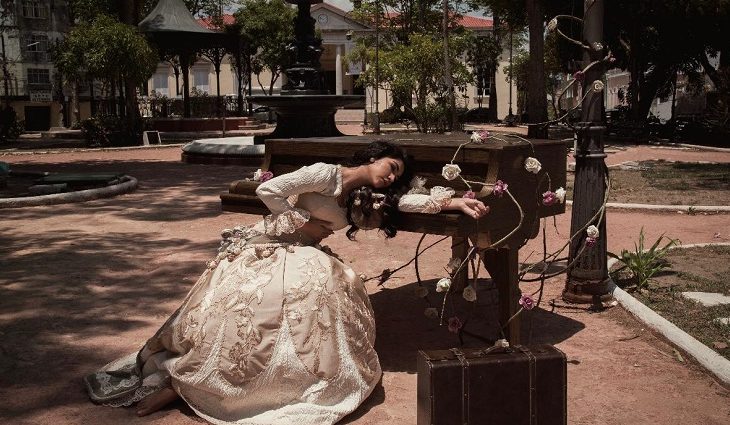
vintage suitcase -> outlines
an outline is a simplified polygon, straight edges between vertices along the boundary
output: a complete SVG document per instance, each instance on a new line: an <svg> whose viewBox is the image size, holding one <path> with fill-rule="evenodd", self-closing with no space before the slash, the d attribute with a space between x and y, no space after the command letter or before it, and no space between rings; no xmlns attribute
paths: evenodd
<svg viewBox="0 0 730 425"><path fill-rule="evenodd" d="M534 346L494 347L478 349L471 348L443 350L419 351L417 370L417 425L567 425L567 368L565 354L551 345Z"/></svg>

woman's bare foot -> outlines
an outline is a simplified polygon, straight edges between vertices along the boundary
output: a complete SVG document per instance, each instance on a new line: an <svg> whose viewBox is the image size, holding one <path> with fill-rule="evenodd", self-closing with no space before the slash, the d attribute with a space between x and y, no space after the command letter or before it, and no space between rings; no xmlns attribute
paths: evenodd
<svg viewBox="0 0 730 425"><path fill-rule="evenodd" d="M155 412L177 399L178 397L177 393L171 388L167 387L149 395L141 400L137 405L136 415L141 416L145 416Z"/></svg>

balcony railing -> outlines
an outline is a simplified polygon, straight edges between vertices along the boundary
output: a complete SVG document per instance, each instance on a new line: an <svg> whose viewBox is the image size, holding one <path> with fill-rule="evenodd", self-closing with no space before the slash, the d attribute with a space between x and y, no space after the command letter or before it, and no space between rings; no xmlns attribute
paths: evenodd
<svg viewBox="0 0 730 425"><path fill-rule="evenodd" d="M41 92L54 94L54 86L51 82L43 83L38 83L28 82L27 79L12 79L7 81L7 85L8 91L7 95L12 96L28 96L32 93L36 93ZM5 94L5 80L0 80L0 94L4 96Z"/></svg>

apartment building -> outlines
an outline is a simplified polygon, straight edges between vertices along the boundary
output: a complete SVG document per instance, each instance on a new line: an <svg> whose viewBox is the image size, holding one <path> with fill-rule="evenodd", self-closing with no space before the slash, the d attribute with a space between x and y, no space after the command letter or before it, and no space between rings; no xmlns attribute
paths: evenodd
<svg viewBox="0 0 730 425"><path fill-rule="evenodd" d="M59 76L53 65L50 51L53 44L60 40L69 29L68 1L64 0L15 0L12 10L4 10L0 43L3 66L0 76L2 80L0 87L3 104L7 103L14 109L19 120L23 120L27 131L38 131L47 130L51 127L63 125L63 106L66 102Z"/></svg>

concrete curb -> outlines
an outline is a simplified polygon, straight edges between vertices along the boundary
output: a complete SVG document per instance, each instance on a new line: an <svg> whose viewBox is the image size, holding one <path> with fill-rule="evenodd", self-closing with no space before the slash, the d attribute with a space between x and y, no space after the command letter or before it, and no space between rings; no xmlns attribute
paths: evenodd
<svg viewBox="0 0 730 425"><path fill-rule="evenodd" d="M638 319L667 338L670 342L686 352L724 384L730 385L730 361L717 353L664 318L620 288L611 279L610 283L613 296L623 307ZM675 249L710 246L730 246L730 243L707 243L705 244L692 244L679 246ZM608 269L619 260L613 258L608 261Z"/></svg>
<svg viewBox="0 0 730 425"><path fill-rule="evenodd" d="M730 206L710 206L688 205L660 205L644 204L622 203L606 203L607 207L621 209L638 209L660 211L680 211L688 213L697 212L730 212ZM573 201L571 200L566 200L566 205L572 205Z"/></svg>
<svg viewBox="0 0 730 425"><path fill-rule="evenodd" d="M0 150L0 157L5 156L11 156L18 155L16 156L43 154L57 154L83 152L115 151L141 150L144 149L160 149L176 147L182 147L189 142L185 142L183 143L175 143L155 145L119 147L97 148L61 148L41 150L18 151Z"/></svg>
<svg viewBox="0 0 730 425"><path fill-rule="evenodd" d="M730 152L730 148L726 148L710 146L696 145L684 143L680 143L666 142L667 143L649 144L650 147L659 147L657 148L666 147L687 148L691 149L711 151L722 152Z"/></svg>
<svg viewBox="0 0 730 425"><path fill-rule="evenodd" d="M107 198L134 191L138 185L138 181L133 177L125 175L120 179L124 181L117 184L104 187L72 192L36 196L13 198L6 198L0 199L0 209L49 205L80 202L103 198Z"/></svg>

